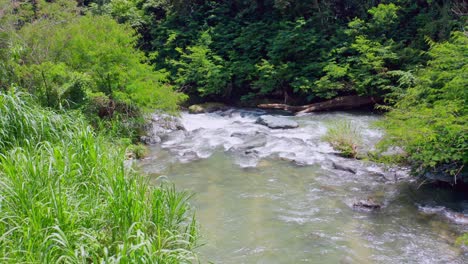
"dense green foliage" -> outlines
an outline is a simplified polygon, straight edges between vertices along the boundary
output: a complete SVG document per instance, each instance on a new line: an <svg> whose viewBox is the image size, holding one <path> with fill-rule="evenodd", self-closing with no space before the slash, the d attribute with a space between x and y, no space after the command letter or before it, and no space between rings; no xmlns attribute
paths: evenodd
<svg viewBox="0 0 468 264"><path fill-rule="evenodd" d="M433 173L444 175L454 184L461 179L468 183L468 168L465 166L468 162L468 36L460 32L454 32L450 40L442 43L431 42L431 48L429 52L431 59L426 67L419 70L417 74L416 85L408 89L404 96L396 105L382 125L387 128L387 144L402 146L408 154L414 169L420 173Z"/></svg>
<svg viewBox="0 0 468 264"><path fill-rule="evenodd" d="M151 187L146 179L124 164L125 156L130 151L137 157L144 155L145 149L138 145L128 147L112 144L105 134L136 139L143 115L153 109L175 112L184 95L174 92L168 81L168 73L163 70L155 70L144 53L136 48L139 34L128 25L118 24L112 17L88 15L73 1L64 0L50 1L14 1L0 0L0 195L1 199L0 222L0 263L187 263L196 259L193 250L197 236L195 222L190 216L187 193L176 192L172 187ZM113 139L131 144L131 139L119 140ZM101 134L95 135L96 127ZM94 128L87 125L90 120Z"/></svg>
<svg viewBox="0 0 468 264"><path fill-rule="evenodd" d="M83 118L76 114L60 114L41 108L30 102L29 98L24 99L12 94L0 93L0 195L1 199L0 222L0 262L5 263L185 263L194 259L192 251L196 237L195 223L189 215L188 194L175 192L173 188L150 187L145 179L124 165L124 150L109 143L105 139L94 134Z"/></svg>
<svg viewBox="0 0 468 264"><path fill-rule="evenodd" d="M412 84L414 68L425 63L428 57L423 54L429 48L424 38L428 37L436 41L447 39L451 31L463 29L464 19L460 15L466 12L466 6L458 1L432 0L414 0L356 1L328 0L324 1L310 0L303 1L283 0L228 1L130 0L107 0L103 1L91 1L91 12L110 14L122 22L127 22L135 27L142 35L140 42L143 49L154 55L152 62L160 69L167 69L172 73L169 78L181 90L193 97L200 96L209 99L236 101L241 98L245 100L265 97L281 99L290 103L300 103L349 94L384 96L391 102L406 88Z"/></svg>
<svg viewBox="0 0 468 264"><path fill-rule="evenodd" d="M168 73L163 70L155 71L142 51L135 49L138 36L132 28L118 23L109 16L78 15L78 11L72 1L57 1L50 3L39 0L35 6L28 2L13 8L2 21L6 27L1 44L8 49L2 49L3 57L2 63L7 70L1 75L3 89L15 85L21 87L35 96L42 105L59 109L65 108L80 109L96 124L101 119L121 121L105 125L109 128L115 128L117 134L127 134L136 132L138 120L146 110L158 108L169 111L176 111L178 103L184 98L181 94L173 92L172 88L168 83ZM24 12L29 9L32 11L21 16L17 12Z"/></svg>
<svg viewBox="0 0 468 264"><path fill-rule="evenodd" d="M467 154L468 42L466 31L467 1L447 0L252 0L79 0L0 0L0 232L0 262L25 263L81 262L168 263L190 262L194 257L192 251L196 236L194 220L188 217L187 193L177 193L172 188L150 188L143 178L123 164L125 149L110 144L107 139L94 133L95 129L120 137L128 137L127 146L138 137L145 112L156 109L173 112L188 95L194 100L216 100L252 104L265 99L294 104L319 101L345 95L373 96L386 104L380 108L390 111L382 125L388 132L383 146L401 146L416 173L455 183L468 180ZM326 139L345 156L356 157L360 134L349 122L330 125ZM137 158L145 154L144 146L134 145L128 149ZM17 97L18 90L29 93L32 97ZM466 234L460 241L466 243Z"/></svg>

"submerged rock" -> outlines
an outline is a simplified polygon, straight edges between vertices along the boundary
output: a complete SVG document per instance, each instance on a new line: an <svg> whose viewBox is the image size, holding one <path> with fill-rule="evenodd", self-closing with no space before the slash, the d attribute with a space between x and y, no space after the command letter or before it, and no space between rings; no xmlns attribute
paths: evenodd
<svg viewBox="0 0 468 264"><path fill-rule="evenodd" d="M445 217L452 222L458 224L464 225L468 225L468 215L461 213L455 212L448 210L444 213L444 215Z"/></svg>
<svg viewBox="0 0 468 264"><path fill-rule="evenodd" d="M441 216L453 223L458 224L464 225L468 225L468 215L466 214L453 211L442 206L430 207L424 207L420 206L419 209L422 213L427 214L433 214Z"/></svg>
<svg viewBox="0 0 468 264"><path fill-rule="evenodd" d="M360 200L357 202L353 203L352 207L356 210L373 211L374 211L378 210L382 208L382 204L378 203L372 199L370 198L364 200Z"/></svg>
<svg viewBox="0 0 468 264"><path fill-rule="evenodd" d="M175 131L186 131L180 119L177 117L163 113L153 113L149 119L147 124L145 126L145 134L140 139L143 143L149 145L153 145L161 142L162 138L166 137L171 133Z"/></svg>
<svg viewBox="0 0 468 264"><path fill-rule="evenodd" d="M334 169L344 171L349 172L353 174L355 174L357 173L357 169L351 167L343 164L335 163L337 162L332 162L332 166Z"/></svg>
<svg viewBox="0 0 468 264"><path fill-rule="evenodd" d="M221 103L211 102L207 103L191 105L188 109L190 114L191 113L192 114L209 113L217 111L223 111L228 109L229 108L225 105Z"/></svg>
<svg viewBox="0 0 468 264"><path fill-rule="evenodd" d="M296 128L299 126L298 123L292 120L287 119L268 115L263 115L258 118L255 123L263 125L268 127L272 129L287 129Z"/></svg>

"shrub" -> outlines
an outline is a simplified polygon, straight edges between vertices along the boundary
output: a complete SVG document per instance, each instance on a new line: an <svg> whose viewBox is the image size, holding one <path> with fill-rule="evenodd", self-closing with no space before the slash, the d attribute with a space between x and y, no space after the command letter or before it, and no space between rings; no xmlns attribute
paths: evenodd
<svg viewBox="0 0 468 264"><path fill-rule="evenodd" d="M414 171L418 174L434 175L438 178L455 183L460 180L468 181L468 171L465 165L468 161L468 142L467 138L468 132L467 92L468 80L468 37L460 32L455 32L449 42L437 43L430 41L431 49L429 53L432 59L426 68L421 69L417 74L417 81L414 87L409 88L403 99L399 101L395 107L381 124L386 130L387 134L383 144L402 147L407 152Z"/></svg>
<svg viewBox="0 0 468 264"><path fill-rule="evenodd" d="M183 94L175 92L172 86L168 84L168 73L164 70L156 70L151 66L145 53L137 49L138 36L135 30L124 24L119 24L109 16L79 15L74 1L42 1L31 7L38 16L32 16L16 27L6 27L0 45L5 48L0 51L0 87L7 89L14 83L33 95L41 105L58 109L80 109L96 128L98 117L106 122L113 119L126 123L126 127L131 127L130 131L138 130L138 123L136 119L141 118L147 112L157 109L176 113L179 104L185 98ZM26 8L29 4L21 5L7 3L3 4L14 9L5 11L5 15L10 22L20 19L14 8ZM120 134L119 136L131 137L131 134ZM115 124L105 124L109 128ZM127 132L124 128L121 133Z"/></svg>

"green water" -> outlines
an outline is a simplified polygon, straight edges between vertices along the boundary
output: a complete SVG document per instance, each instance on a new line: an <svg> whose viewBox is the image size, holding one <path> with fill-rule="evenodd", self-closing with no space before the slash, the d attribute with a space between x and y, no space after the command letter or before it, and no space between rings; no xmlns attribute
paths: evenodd
<svg viewBox="0 0 468 264"><path fill-rule="evenodd" d="M199 248L202 262L227 263L462 263L466 260L452 244L456 229L435 216L427 216L418 212L410 186L406 184L384 184L373 176L366 177L332 173L317 166L298 166L285 161L271 160L264 160L255 168L243 169L233 163L230 155L218 152L209 158L186 164L174 163L164 168L164 155L171 155L157 149L157 158L143 162L142 168L147 172L160 171L179 188L191 191L195 194L192 203L196 210L196 216L200 224L203 246ZM390 201L385 208L376 213L356 212L349 207L355 197L365 197L369 195Z"/></svg>

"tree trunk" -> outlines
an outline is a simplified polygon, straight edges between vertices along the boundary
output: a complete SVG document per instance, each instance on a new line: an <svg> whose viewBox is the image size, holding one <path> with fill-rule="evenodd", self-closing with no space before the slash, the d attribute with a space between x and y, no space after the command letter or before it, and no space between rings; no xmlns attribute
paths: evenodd
<svg viewBox="0 0 468 264"><path fill-rule="evenodd" d="M367 106L371 106L376 104L379 100L374 97L350 96L342 96L327 101L306 105L297 106L293 106L285 104L262 104L258 105L259 108L270 109L282 109L288 111L296 112L297 114L304 113L319 111L324 111L342 109L350 109Z"/></svg>

